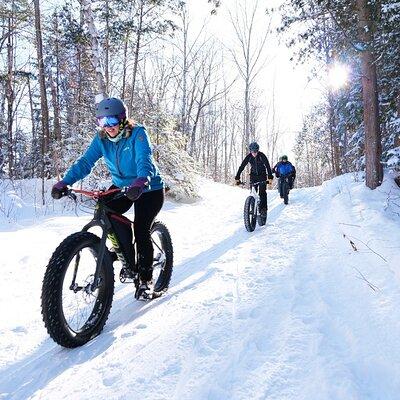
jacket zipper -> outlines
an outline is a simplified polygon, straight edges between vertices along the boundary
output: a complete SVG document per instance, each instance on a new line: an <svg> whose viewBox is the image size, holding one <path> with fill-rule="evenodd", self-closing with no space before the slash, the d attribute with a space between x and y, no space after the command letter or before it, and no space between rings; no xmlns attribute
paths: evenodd
<svg viewBox="0 0 400 400"><path fill-rule="evenodd" d="M255 158L256 169L256 173L258 177L258 165L257 158L259 155L258 153Z"/></svg>
<svg viewBox="0 0 400 400"><path fill-rule="evenodd" d="M120 147L120 143L122 141L119 141L119 143L116 144L116 148L115 152L116 162L117 169L121 177L123 176L121 171L120 168L118 153L118 148Z"/></svg>

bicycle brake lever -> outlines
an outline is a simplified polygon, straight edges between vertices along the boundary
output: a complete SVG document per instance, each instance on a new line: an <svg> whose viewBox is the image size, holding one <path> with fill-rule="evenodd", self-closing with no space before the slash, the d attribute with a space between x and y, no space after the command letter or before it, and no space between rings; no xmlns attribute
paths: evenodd
<svg viewBox="0 0 400 400"><path fill-rule="evenodd" d="M71 191L70 190L67 194L68 197L76 202L77 201L77 197L76 194Z"/></svg>

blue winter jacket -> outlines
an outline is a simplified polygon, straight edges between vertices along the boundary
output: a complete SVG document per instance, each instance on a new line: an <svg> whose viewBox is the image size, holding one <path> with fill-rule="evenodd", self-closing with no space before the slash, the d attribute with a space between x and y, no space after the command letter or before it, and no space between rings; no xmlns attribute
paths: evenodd
<svg viewBox="0 0 400 400"><path fill-rule="evenodd" d="M274 166L273 171L278 179L281 176L286 176L288 175L293 176L294 179L296 175L296 170L294 166L288 161L280 161Z"/></svg>
<svg viewBox="0 0 400 400"><path fill-rule="evenodd" d="M122 138L117 142L112 142L106 138L102 138L98 135L95 136L92 142L85 152L71 167L66 174L63 180L67 185L71 185L87 176L91 171L97 161L102 157L104 157L105 162L112 176L112 181L114 185L120 188L131 185L134 180L139 177L147 177L151 183L145 191L153 191L163 188L164 184L157 167L154 162L149 137L144 127L140 125L136 125L132 130L131 136L126 138Z"/></svg>

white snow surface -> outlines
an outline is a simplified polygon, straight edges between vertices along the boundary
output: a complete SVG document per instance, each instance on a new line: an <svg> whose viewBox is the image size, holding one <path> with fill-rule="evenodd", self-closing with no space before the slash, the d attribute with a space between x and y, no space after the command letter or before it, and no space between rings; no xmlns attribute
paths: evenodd
<svg viewBox="0 0 400 400"><path fill-rule="evenodd" d="M41 318L40 305L41 284L47 262L59 242L69 234L81 229L90 216L58 215L44 217L11 230L5 222L0 227L1 260L0 305L0 399L277 399L399 399L400 388L400 213L394 204L399 202L399 190L388 177L380 188L372 191L349 174L334 179L318 187L292 190L289 204L285 206L275 191L268 191L269 212L267 225L249 233L245 231L242 213L247 190L206 181L202 182L202 201L183 205L167 202L159 216L168 226L172 236L175 254L174 271L169 291L160 298L147 303L134 300L132 285L123 285L117 281L112 310L104 330L97 338L77 349L65 349L55 344L48 336ZM119 265L115 264L115 274L119 274Z"/></svg>

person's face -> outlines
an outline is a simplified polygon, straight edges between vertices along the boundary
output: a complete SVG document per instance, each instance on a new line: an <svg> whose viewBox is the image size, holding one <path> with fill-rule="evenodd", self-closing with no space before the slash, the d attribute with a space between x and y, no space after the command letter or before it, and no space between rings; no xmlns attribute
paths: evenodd
<svg viewBox="0 0 400 400"><path fill-rule="evenodd" d="M119 131L119 126L117 123L117 125L109 127L104 127L105 130L107 134L111 137L116 137L118 135Z"/></svg>
<svg viewBox="0 0 400 400"><path fill-rule="evenodd" d="M251 151L252 156L255 157L257 156L258 152L259 151Z"/></svg>
<svg viewBox="0 0 400 400"><path fill-rule="evenodd" d="M115 137L118 135L119 131L119 124L120 122L118 116L106 116L102 117L97 117L97 122L100 127L103 128L110 137Z"/></svg>

